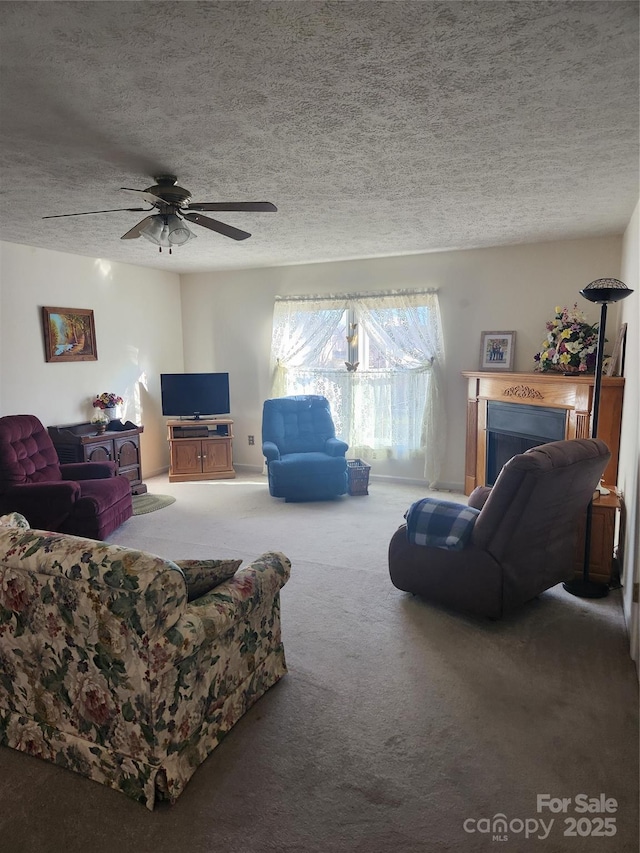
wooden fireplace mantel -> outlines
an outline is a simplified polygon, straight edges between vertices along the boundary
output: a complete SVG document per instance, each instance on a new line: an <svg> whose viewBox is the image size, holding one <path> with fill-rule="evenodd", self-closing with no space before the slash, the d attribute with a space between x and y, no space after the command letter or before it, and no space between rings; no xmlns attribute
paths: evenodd
<svg viewBox="0 0 640 853"><path fill-rule="evenodd" d="M565 439L589 438L595 376L591 375L566 375L551 373L516 373L463 371L462 375L468 378L467 425L465 476L465 494L469 495L476 486L485 484L486 466L486 444L487 402L491 400L552 408L566 409ZM602 377L599 414L598 435L608 446L612 455L604 474L604 482L611 487L616 485L617 478L624 381L624 377Z"/></svg>

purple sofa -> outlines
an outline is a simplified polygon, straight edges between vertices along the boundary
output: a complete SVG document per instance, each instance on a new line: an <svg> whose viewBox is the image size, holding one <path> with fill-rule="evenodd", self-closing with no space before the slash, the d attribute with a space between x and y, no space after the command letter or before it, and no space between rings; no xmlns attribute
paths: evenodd
<svg viewBox="0 0 640 853"><path fill-rule="evenodd" d="M480 511L473 524L468 543L460 551L417 544L408 540L407 525L403 525L394 533L389 546L389 569L392 583L398 588L453 609L498 619L550 587L572 577L576 529L592 497L611 455L605 443L598 439L574 439L543 444L514 457L505 464L493 487L479 487L469 496L468 505Z"/></svg>
<svg viewBox="0 0 640 853"><path fill-rule="evenodd" d="M22 514L33 528L55 531L101 540L118 527L133 514L130 486L127 478L115 475L116 465L112 462L92 462L60 464L55 448L47 431L38 419L30 414L0 417L0 515L15 512Z"/></svg>

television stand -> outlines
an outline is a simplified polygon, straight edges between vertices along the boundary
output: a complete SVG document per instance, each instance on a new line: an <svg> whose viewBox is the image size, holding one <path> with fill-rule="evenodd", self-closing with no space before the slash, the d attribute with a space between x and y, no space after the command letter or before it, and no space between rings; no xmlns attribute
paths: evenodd
<svg viewBox="0 0 640 853"><path fill-rule="evenodd" d="M236 478L232 463L233 419L219 418L217 419L179 420L167 421L168 437L170 448L170 458L169 481L174 482Z"/></svg>
<svg viewBox="0 0 640 853"><path fill-rule="evenodd" d="M220 418L214 415L207 417L208 416L203 417L198 413L193 414L195 415L189 416L180 416L179 421L182 422L190 423L202 421L219 420Z"/></svg>

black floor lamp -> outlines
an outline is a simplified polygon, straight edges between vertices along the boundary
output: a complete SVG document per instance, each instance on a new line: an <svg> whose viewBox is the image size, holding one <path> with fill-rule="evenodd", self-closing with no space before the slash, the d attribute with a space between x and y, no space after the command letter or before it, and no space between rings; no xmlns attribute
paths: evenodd
<svg viewBox="0 0 640 853"><path fill-rule="evenodd" d="M597 435L604 351L607 305L622 300L634 292L618 279L605 278L593 281L579 292L587 300L601 305L595 372L594 393L591 426L591 437L596 439ZM592 514L592 501L590 501L587 510L585 532L585 545L582 577L563 583L564 589L574 595L587 598L599 598L607 596L609 589L607 584L590 580L589 572Z"/></svg>

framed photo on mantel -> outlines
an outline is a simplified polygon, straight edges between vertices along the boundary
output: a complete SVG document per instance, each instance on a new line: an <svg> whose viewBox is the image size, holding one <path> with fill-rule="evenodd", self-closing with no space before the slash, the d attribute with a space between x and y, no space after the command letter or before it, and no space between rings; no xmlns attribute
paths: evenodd
<svg viewBox="0 0 640 853"><path fill-rule="evenodd" d="M71 362L97 360L97 352L93 309L83 309L52 307L45 306L42 310L43 314L43 325L45 348L45 358L47 362Z"/></svg>
<svg viewBox="0 0 640 853"><path fill-rule="evenodd" d="M615 342L612 354L605 362L605 367L603 373L606 376L624 376L624 357L627 328L627 322L621 326Z"/></svg>
<svg viewBox="0 0 640 853"><path fill-rule="evenodd" d="M481 333L480 370L500 370L509 371L513 370L516 331L485 331Z"/></svg>

